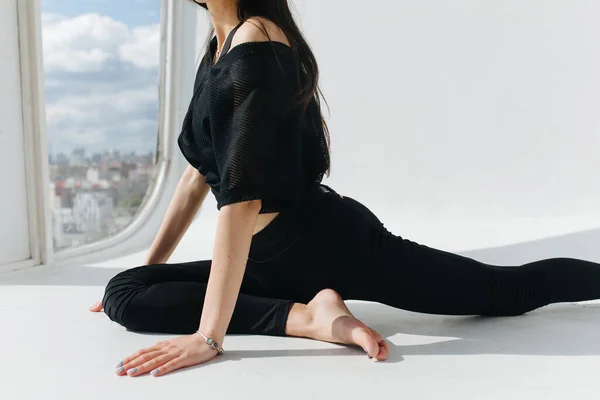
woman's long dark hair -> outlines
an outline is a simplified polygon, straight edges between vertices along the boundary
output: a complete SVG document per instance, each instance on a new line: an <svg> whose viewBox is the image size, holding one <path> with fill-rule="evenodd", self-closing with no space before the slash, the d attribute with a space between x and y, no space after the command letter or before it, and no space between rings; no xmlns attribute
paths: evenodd
<svg viewBox="0 0 600 400"><path fill-rule="evenodd" d="M238 0L237 14L238 20L246 20L253 17L260 17L270 20L282 29L289 42L295 57L299 64L300 79L300 90L298 94L297 104L303 104L304 112L314 97L317 104L321 110L321 101L324 97L318 85L319 69L314 55L294 19L288 4L288 0ZM321 119L329 153L330 143L329 131L321 111ZM210 41L214 33L214 27L209 33L206 45L206 54L210 54ZM269 40L271 40L265 25L258 19L261 26L259 27ZM208 9L207 4L192 0L196 4ZM331 166L329 166L326 173L329 178Z"/></svg>

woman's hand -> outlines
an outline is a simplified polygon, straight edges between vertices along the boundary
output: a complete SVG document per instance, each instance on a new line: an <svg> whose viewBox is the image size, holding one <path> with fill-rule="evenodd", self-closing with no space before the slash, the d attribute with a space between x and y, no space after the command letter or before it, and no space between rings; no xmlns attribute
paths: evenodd
<svg viewBox="0 0 600 400"><path fill-rule="evenodd" d="M198 334L193 334L159 342L155 345L141 350L126 358L117 365L117 375L123 376L126 375L134 377L140 375L150 372L154 376L161 376L178 369L208 362L218 354L216 350L207 345L205 340Z"/></svg>

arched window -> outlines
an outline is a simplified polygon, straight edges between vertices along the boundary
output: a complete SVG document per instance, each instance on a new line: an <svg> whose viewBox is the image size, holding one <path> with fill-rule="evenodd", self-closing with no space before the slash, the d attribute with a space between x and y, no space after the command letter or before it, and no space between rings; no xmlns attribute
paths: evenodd
<svg viewBox="0 0 600 400"><path fill-rule="evenodd" d="M41 0L42 40L43 44L50 196L54 250L62 250L98 242L118 234L134 221L148 197L157 173L159 134L159 105L161 25L161 0L84 2L79 0Z"/></svg>

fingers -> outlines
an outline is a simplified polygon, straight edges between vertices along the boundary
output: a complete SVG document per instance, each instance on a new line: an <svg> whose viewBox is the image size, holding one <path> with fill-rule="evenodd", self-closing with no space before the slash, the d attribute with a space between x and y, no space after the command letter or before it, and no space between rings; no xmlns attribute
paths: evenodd
<svg viewBox="0 0 600 400"><path fill-rule="evenodd" d="M120 362L116 365L118 375L124 375L131 369L135 367L132 364L133 361L146 354L149 354L161 350L162 347L159 345L155 345L138 351L127 357Z"/></svg>
<svg viewBox="0 0 600 400"><path fill-rule="evenodd" d="M101 301L95 303L90 306L89 311L94 312L99 312L103 310L103 306Z"/></svg>
<svg viewBox="0 0 600 400"><path fill-rule="evenodd" d="M187 367L193 364L189 362L185 362L185 357L178 357L174 359L161 366L157 369L151 371L152 376L161 376L169 373L181 368Z"/></svg>
<svg viewBox="0 0 600 400"><path fill-rule="evenodd" d="M198 335L187 335L177 338L159 342L154 346L143 349L131 355L117 365L117 375L128 375L132 377L148 373L155 376L161 376L181 368L204 363L216 357L217 353L209 346L199 346L199 342Z"/></svg>
<svg viewBox="0 0 600 400"><path fill-rule="evenodd" d="M136 376L148 373L158 369L162 369L164 365L178 357L176 353L167 353L161 351L157 352L154 352L147 355L134 360L131 364L132 367L126 370L128 376Z"/></svg>
<svg viewBox="0 0 600 400"><path fill-rule="evenodd" d="M159 356L166 354L166 351L156 350L158 351L151 351L143 354L131 360L125 362L121 367L117 369L117 374L120 375L128 374L129 375L133 374L139 370L141 365L154 359Z"/></svg>

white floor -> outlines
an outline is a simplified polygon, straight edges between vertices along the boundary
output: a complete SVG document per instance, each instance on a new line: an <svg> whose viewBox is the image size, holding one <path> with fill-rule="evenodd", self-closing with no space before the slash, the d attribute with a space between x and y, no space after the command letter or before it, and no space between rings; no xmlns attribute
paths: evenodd
<svg viewBox="0 0 600 400"><path fill-rule="evenodd" d="M141 262L144 254L139 253L99 264L17 272L0 278L0 400L43 399L322 399L328 400L378 398L403 399L569 399L598 398L600 391L600 302L554 305L516 318L441 317L410 313L371 303L348 302L355 314L384 335L390 343L391 355L387 362L374 362L358 349L301 339L248 336L228 336L226 342L227 354L217 362L184 370L162 377L116 377L113 366L125 356L168 336L131 333L102 315L87 312L88 305L101 298L104 284L117 272ZM198 249L199 244L183 243L173 261L193 258L191 248ZM203 237L203 256L210 256L210 235L186 235L185 239Z"/></svg>

